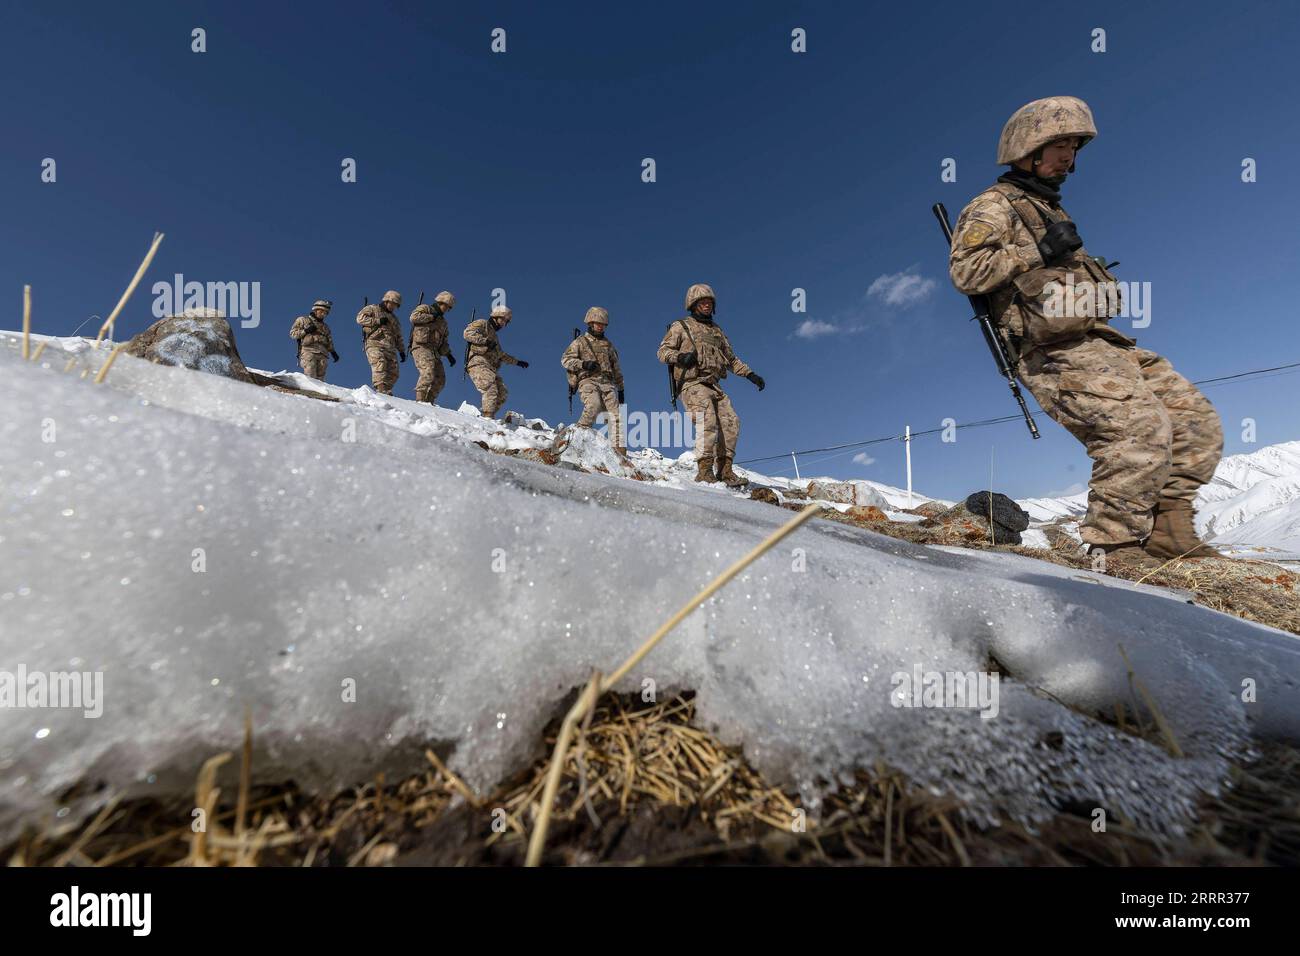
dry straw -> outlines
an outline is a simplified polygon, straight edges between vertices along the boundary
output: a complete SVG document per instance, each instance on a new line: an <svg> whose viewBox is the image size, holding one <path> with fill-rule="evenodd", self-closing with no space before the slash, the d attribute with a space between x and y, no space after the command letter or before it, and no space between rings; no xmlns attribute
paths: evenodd
<svg viewBox="0 0 1300 956"><path fill-rule="evenodd" d="M110 333L118 316L130 298L152 261L164 236L162 233L155 233L152 243L147 253L117 305L101 327L95 341L97 346L106 333Z"/></svg>
<svg viewBox="0 0 1300 956"><path fill-rule="evenodd" d="M31 314L31 289L30 285L24 285L23 298L23 323L22 358L26 361L30 356L30 336Z"/></svg>
<svg viewBox="0 0 1300 956"><path fill-rule="evenodd" d="M563 720L552 757L542 797L541 810L529 842L526 865L532 867L540 864L556 792L575 725L583 718L601 696L615 685L643 659L659 641L691 613L751 564L812 517L823 509L819 504L810 504L783 525L694 596L653 634L620 666L606 677L595 672L577 701Z"/></svg>

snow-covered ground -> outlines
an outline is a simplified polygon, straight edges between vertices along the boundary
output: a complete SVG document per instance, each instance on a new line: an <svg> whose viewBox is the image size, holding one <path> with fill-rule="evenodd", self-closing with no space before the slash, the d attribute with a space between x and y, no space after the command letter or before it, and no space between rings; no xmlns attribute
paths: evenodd
<svg viewBox="0 0 1300 956"><path fill-rule="evenodd" d="M588 434L566 447L581 471L482 450L560 447L544 423L492 424L471 414L325 385L335 404L121 356L103 386L62 370L68 357L51 344L40 363L22 363L12 339L0 340L0 484L0 672L103 672L103 716L88 719L78 708L0 710L0 838L31 813L56 810L60 790L86 777L135 793L191 791L196 766L219 749L238 748L245 708L254 716L257 777L328 789L419 767L432 742L472 786L485 791L539 753L541 729L567 691L620 662L685 600L788 517L789 512L690 482L691 461L634 452L635 481L601 438ZM679 626L624 683L627 691L695 689L699 718L776 781L797 787L814 816L821 792L856 769L884 760L933 790L962 796L980 813L1040 818L1065 801L1087 801L1154 828L1177 828L1256 735L1300 740L1300 642L1293 636L1186 603L1176 594L1013 555L922 547L839 523L811 521ZM895 706L901 675L985 672L994 658L1007 672L985 717L972 708ZM1181 760L1086 715L1133 707L1121 644L1189 755ZM1256 702L1241 701L1244 680L1258 686ZM98 369L103 354L78 359Z"/></svg>

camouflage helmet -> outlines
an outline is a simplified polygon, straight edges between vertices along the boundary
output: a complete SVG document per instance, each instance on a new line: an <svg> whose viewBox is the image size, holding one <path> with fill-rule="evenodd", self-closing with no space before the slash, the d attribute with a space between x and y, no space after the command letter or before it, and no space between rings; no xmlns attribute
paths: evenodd
<svg viewBox="0 0 1300 956"><path fill-rule="evenodd" d="M714 299L716 304L716 296L711 286L704 284L693 284L687 291L685 298L685 307L687 311L691 310L695 303L704 298Z"/></svg>
<svg viewBox="0 0 1300 956"><path fill-rule="evenodd" d="M609 314L607 310L601 307L592 307L587 310L584 320L585 324L599 323L607 326L609 323Z"/></svg>
<svg viewBox="0 0 1300 956"><path fill-rule="evenodd" d="M394 290L390 290L385 292L381 299L381 302L386 303L391 302L396 306L400 306L402 303L402 297L400 293Z"/></svg>
<svg viewBox="0 0 1300 956"><path fill-rule="evenodd" d="M444 310L448 311L454 308L456 303L456 299L454 295L448 291L443 290L434 297L434 302L441 304L444 308Z"/></svg>
<svg viewBox="0 0 1300 956"><path fill-rule="evenodd" d="M997 153L997 164L1010 164L1027 157L1046 145L1063 138L1076 137L1081 138L1080 149L1096 136L1097 132L1090 109L1082 100L1068 95L1035 100L1018 109L1007 122L1000 136Z"/></svg>
<svg viewBox="0 0 1300 956"><path fill-rule="evenodd" d="M490 314L492 318L504 318L508 320L512 319L512 310L505 306L497 306L492 309Z"/></svg>
<svg viewBox="0 0 1300 956"><path fill-rule="evenodd" d="M312 306L312 310L319 308L324 310L328 315L332 308L332 301L321 299L315 301Z"/></svg>

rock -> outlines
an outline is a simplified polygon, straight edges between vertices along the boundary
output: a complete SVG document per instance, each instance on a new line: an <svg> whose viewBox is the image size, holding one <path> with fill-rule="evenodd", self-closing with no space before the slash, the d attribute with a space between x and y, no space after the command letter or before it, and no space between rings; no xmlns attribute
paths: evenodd
<svg viewBox="0 0 1300 956"><path fill-rule="evenodd" d="M780 498L772 489L764 487L759 487L751 490L749 497L754 500L766 502L770 504L777 505L781 504Z"/></svg>
<svg viewBox="0 0 1300 956"><path fill-rule="evenodd" d="M873 505L864 506L858 505L849 508L845 514L848 517L860 522L887 522L891 519L879 508Z"/></svg>
<svg viewBox="0 0 1300 956"><path fill-rule="evenodd" d="M999 525L1013 532L1025 531L1029 526L1030 520L1028 513L1007 496L1000 493L992 493L992 519L995 525ZM968 496L964 503L967 510L989 521L990 509L990 491L979 491Z"/></svg>
<svg viewBox="0 0 1300 956"><path fill-rule="evenodd" d="M232 328L224 316L217 310L197 309L161 319L131 339L124 350L127 354L159 364L177 366L210 373L250 383L254 381L239 355Z"/></svg>
<svg viewBox="0 0 1300 956"><path fill-rule="evenodd" d="M807 487L808 496L813 499L822 500L840 504L874 506L883 510L889 508L888 501L873 487L864 481L851 481L841 482L812 480Z"/></svg>

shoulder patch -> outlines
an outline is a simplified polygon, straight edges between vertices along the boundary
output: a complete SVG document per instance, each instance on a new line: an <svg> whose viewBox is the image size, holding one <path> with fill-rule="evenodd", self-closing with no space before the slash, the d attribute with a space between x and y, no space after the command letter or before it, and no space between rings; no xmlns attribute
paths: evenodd
<svg viewBox="0 0 1300 956"><path fill-rule="evenodd" d="M977 247L985 242L995 230L990 224L977 220L972 220L963 231L962 241L965 246L971 248Z"/></svg>

